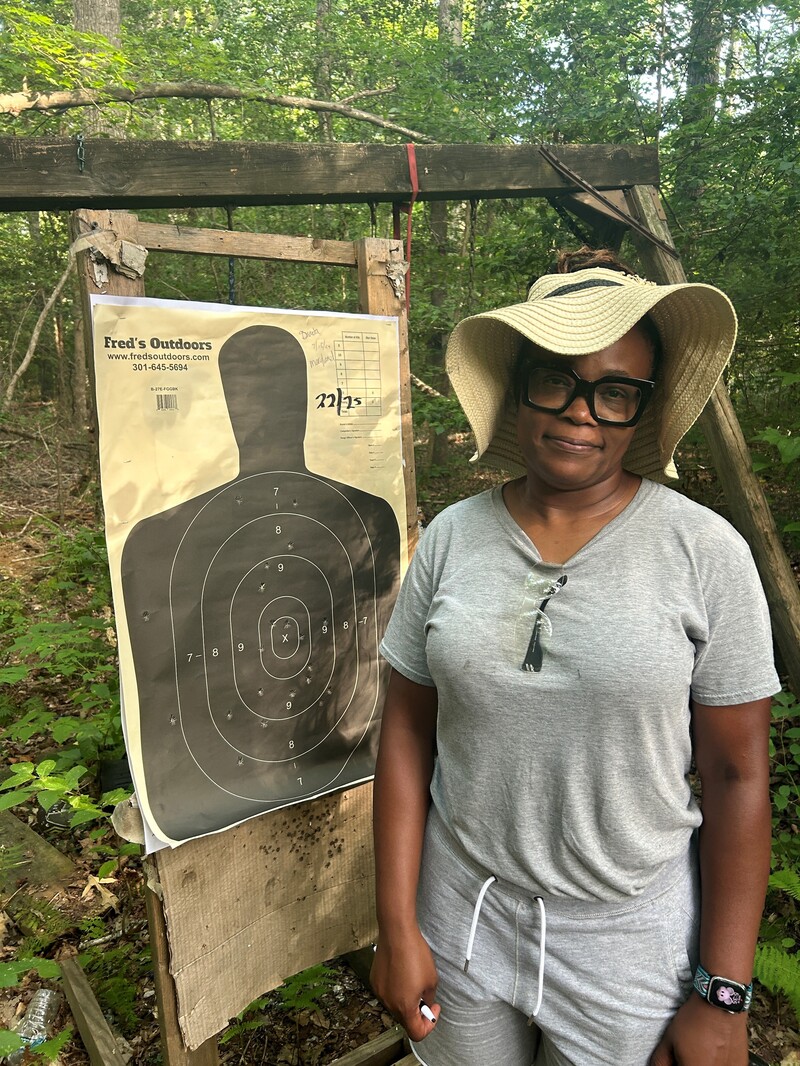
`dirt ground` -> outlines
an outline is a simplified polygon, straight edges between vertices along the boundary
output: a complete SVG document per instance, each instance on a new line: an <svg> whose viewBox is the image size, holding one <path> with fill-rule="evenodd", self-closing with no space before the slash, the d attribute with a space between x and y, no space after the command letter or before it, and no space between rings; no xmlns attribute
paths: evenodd
<svg viewBox="0 0 800 1066"><path fill-rule="evenodd" d="M0 425L0 578L31 579L46 561L48 524L99 523L90 439L61 431L55 424L40 431L28 420L17 428ZM392 1026L392 1020L343 960L331 960L326 975L326 987L311 1006L288 1006L274 991L262 999L256 1012L227 1036L220 1046L221 1061L268 1066L324 1066ZM77 874L68 892L76 919L86 914L89 906L102 911L107 945L87 944L92 938L71 927L44 954L60 959L91 948L112 951L124 944L130 958L146 958L147 930L144 912L140 860L126 859L109 888L117 902L102 909L102 893L86 891L99 863L86 832L44 828L37 821L36 828L75 861ZM757 987L751 1012L751 1047L766 1063L800 1066L800 1043L796 1019L788 1004ZM152 974L145 963L134 979L136 1026L128 1028L129 1051L136 1066L159 1062L160 1048ZM475 492L497 479L491 475L478 472L463 461L460 474L420 479L420 513L426 522L453 498ZM15 988L0 990L0 1026L11 1026L41 981L34 973ZM23 936L8 917L0 911L0 962L15 958ZM86 1066L89 1058L76 1035L59 1055L63 1066ZM36 738L26 746L10 752L10 758L37 758ZM65 1006L61 1009L58 1026L73 1024ZM467 458L468 443L456 440L453 447ZM18 808L15 813L35 822L33 811ZM119 1027L119 1020L108 1010L109 1022Z"/></svg>

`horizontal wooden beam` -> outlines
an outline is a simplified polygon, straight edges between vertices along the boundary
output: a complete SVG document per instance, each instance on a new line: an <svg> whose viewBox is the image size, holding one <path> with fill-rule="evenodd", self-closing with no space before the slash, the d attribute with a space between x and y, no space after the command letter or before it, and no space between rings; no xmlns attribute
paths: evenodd
<svg viewBox="0 0 800 1066"><path fill-rule="evenodd" d="M404 1047L404 1033L401 1027L397 1025L334 1061L330 1066L388 1066L392 1063L396 1063L403 1055Z"/></svg>
<svg viewBox="0 0 800 1066"><path fill-rule="evenodd" d="M357 267L354 242L268 234L253 234L238 230L233 231L192 228L180 226L138 222L136 228L139 243L150 250L178 253L229 256L275 261L286 261Z"/></svg>
<svg viewBox="0 0 800 1066"><path fill-rule="evenodd" d="M152 207L277 205L311 203L404 202L411 194L406 145L212 142L118 141L101 138L82 141L80 157L75 139L0 138L0 211L99 209L132 209ZM420 200L547 196L579 190L544 159L536 146L452 145L416 145ZM631 145L561 145L551 151L595 188L606 189L658 183L658 159L655 147Z"/></svg>

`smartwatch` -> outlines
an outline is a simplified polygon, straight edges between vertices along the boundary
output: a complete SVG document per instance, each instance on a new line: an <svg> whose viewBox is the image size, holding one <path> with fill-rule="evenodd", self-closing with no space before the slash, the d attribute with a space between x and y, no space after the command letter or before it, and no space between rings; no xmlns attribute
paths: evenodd
<svg viewBox="0 0 800 1066"><path fill-rule="evenodd" d="M748 1010L752 999L753 985L751 981L748 985L720 976L712 976L699 963L694 974L693 986L702 998L712 1005L720 1008L731 1014L735 1014Z"/></svg>

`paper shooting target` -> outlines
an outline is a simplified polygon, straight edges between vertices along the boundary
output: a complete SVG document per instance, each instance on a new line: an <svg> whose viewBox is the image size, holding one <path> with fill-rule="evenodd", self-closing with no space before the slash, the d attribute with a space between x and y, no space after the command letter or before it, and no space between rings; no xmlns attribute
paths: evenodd
<svg viewBox="0 0 800 1066"><path fill-rule="evenodd" d="M396 515L384 499L312 473L305 467L303 443L306 429L306 359L298 339L281 327L255 324L234 334L220 349L219 366L229 414L240 455L240 474L231 482L138 523L127 538L122 555L122 588L137 685L143 772L149 807L161 832L176 841L224 828L254 814L329 792L368 778L373 774L382 687L378 648L399 584L400 535Z"/></svg>

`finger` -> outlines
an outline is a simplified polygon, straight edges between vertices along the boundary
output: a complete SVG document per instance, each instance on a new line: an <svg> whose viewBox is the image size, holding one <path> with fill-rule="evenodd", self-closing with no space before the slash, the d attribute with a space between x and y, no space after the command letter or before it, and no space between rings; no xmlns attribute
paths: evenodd
<svg viewBox="0 0 800 1066"><path fill-rule="evenodd" d="M673 1066L673 1058L669 1047L662 1042L656 1048L649 1060L648 1066Z"/></svg>
<svg viewBox="0 0 800 1066"><path fill-rule="evenodd" d="M435 1023L428 1021L417 1009L400 1018L401 1023L410 1039L417 1042L425 1039L435 1027Z"/></svg>

